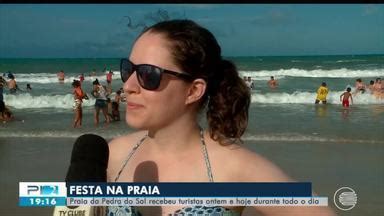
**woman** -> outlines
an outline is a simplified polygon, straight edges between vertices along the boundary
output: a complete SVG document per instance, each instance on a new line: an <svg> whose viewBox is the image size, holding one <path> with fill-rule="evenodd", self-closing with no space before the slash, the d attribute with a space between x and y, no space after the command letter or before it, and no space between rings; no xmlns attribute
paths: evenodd
<svg viewBox="0 0 384 216"><path fill-rule="evenodd" d="M124 83L124 91L126 95L126 120L129 126L139 131L110 141L110 155L108 169L108 181L117 182L258 182L293 181L278 168L266 159L239 145L241 136L246 129L248 117L248 109L250 102L250 92L244 81L240 78L234 64L221 58L221 49L213 35L206 29L189 20L174 20L157 23L141 34L134 44L129 58L121 61L121 76ZM137 207L115 207L109 206L107 215L116 215L123 211L135 213L126 215L165 215L182 213L187 206ZM283 208L259 207L253 211L258 211L266 215L304 215L331 215L330 211L325 208ZM245 207L225 207L215 207L227 215L240 215ZM206 106L208 128L204 130L198 125L198 116Z"/></svg>
<svg viewBox="0 0 384 216"><path fill-rule="evenodd" d="M73 90L74 100L73 109L75 114L74 119L73 127L76 128L76 127L80 127L82 123L82 99L85 98L85 95L82 89L81 88L81 82L78 80L73 80L72 84Z"/></svg>
<svg viewBox="0 0 384 216"><path fill-rule="evenodd" d="M108 124L110 120L109 117L108 112L107 93L105 87L100 84L97 78L93 83L93 90L92 94L96 99L95 103L94 122L96 126L98 125L99 121L99 116L100 110L101 110L104 116L106 124L107 122Z"/></svg>

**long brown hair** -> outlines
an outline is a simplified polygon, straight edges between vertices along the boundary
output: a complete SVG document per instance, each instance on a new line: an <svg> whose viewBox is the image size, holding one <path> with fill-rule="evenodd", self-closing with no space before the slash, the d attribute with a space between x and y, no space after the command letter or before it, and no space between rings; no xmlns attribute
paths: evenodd
<svg viewBox="0 0 384 216"><path fill-rule="evenodd" d="M223 145L235 142L242 142L240 138L246 129L248 121L248 111L250 103L250 91L243 80L239 76L236 66L232 62L222 59L220 46L214 36L210 31L190 20L171 20L158 23L150 27L143 32L151 32L163 34L169 41L171 45L170 49L174 58L175 63L185 72L189 73L196 78L204 78L207 82L207 90L201 102L201 108L207 107L207 119L211 138Z"/></svg>

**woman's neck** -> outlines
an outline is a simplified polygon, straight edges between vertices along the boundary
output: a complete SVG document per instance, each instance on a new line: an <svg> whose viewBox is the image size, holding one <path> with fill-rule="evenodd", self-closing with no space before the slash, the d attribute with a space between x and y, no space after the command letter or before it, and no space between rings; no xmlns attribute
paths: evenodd
<svg viewBox="0 0 384 216"><path fill-rule="evenodd" d="M148 141L152 149L158 152L170 153L187 151L196 146L196 144L200 145L200 128L196 120L190 119L185 120L187 121L180 120L171 124L158 129L149 130L148 133L149 140Z"/></svg>

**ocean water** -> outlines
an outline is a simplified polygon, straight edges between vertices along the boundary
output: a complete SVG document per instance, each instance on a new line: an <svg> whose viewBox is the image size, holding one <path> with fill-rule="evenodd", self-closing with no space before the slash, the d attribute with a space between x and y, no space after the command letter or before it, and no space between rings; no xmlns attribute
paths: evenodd
<svg viewBox="0 0 384 216"><path fill-rule="evenodd" d="M250 122L245 139L296 140L314 140L353 139L372 142L382 142L384 135L377 130L383 121L383 109L384 101L370 94L359 94L354 97L354 105L347 111L341 108L339 97L348 85L354 89L355 80L360 77L366 83L379 77L384 78L384 55L368 55L364 56L346 56L260 57L227 57L236 63L241 76L250 76L254 80L255 88L252 92L252 103L250 111ZM44 137L48 136L57 137L76 136L80 133L87 130L94 130L92 115L95 99L91 97L84 101L84 122L82 130L74 130L70 127L73 116L72 108L73 100L71 82L82 73L86 76L82 87L90 95L93 80L97 78L106 85L105 67L114 71L112 86L114 91L123 86L118 71L120 59L0 59L0 74L10 71L14 74L19 87L23 90L14 95L9 94L5 89L4 98L6 105L10 106L16 117L19 121L1 125L0 136L27 136ZM327 106L317 106L313 105L316 95L316 90L322 82L326 82L329 89ZM124 134L128 128L122 121L117 124L110 125L108 130L97 128L102 133L108 131L107 135ZM270 90L266 83L272 75L279 81L279 88ZM59 70L64 70L66 77L64 84L58 82L56 74ZM33 87L31 92L25 91L27 82ZM97 76L91 78L90 74L95 69ZM35 122L45 123L36 127ZM124 104L120 111L124 112ZM344 132L347 128L349 133Z"/></svg>
<svg viewBox="0 0 384 216"><path fill-rule="evenodd" d="M384 79L384 55L357 55L353 56L295 56L273 57L227 57L237 65L241 76L251 76L256 87L252 92L252 101L249 113L249 125L243 137L246 146L270 159L295 179L303 181L311 181L317 194L329 197L329 205L335 209L339 215L380 215L384 210L380 201L380 194L384 193L384 160L382 156L384 152L384 101L367 93L354 96L354 104L348 109L343 109L339 101L339 97L348 85L354 87L355 79L360 78L366 83L379 77ZM32 92L21 91L11 96L5 88L4 100L14 113L16 121L0 124L0 175L5 177L0 179L5 191L1 196L13 198L0 205L0 215L29 215L28 210L17 207L18 181L59 181L64 178L74 140L83 133L96 133L108 139L133 131L124 121L125 104L121 104L120 109L122 121L95 127L93 123L93 107L95 99L91 97L83 105L83 126L79 129L72 129L73 113L72 109L73 97L71 93L71 81L83 72L86 78L82 88L90 95L93 80L97 78L106 85L105 66L114 72L112 85L114 92L122 86L118 70L119 66L119 59L0 59L0 74L10 71L14 74L19 87L24 91L27 83L31 84ZM333 193L341 186L349 186L355 189L359 197L358 206L349 212L338 211L333 204ZM316 89L325 81L330 90L327 105L315 105ZM279 83L278 89L271 90L266 84L270 76L275 76ZM51 215L51 209L33 209L33 215ZM67 78L63 84L58 82L56 74L59 70L64 70ZM95 78L89 76L94 68L98 74ZM201 125L207 126L203 118Z"/></svg>

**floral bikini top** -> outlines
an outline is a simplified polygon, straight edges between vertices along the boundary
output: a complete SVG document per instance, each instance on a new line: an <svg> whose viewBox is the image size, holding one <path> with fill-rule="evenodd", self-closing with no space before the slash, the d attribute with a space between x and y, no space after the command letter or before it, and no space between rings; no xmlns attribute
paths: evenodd
<svg viewBox="0 0 384 216"><path fill-rule="evenodd" d="M172 214L169 214L169 216L239 216L241 213L226 208L221 206L187 206L176 211ZM135 206L108 206L107 211L107 216L140 216L142 215ZM214 182L213 178L212 171L204 138L203 130L200 127L200 134L202 150L205 160L209 182ZM136 144L128 155L123 164L115 179L115 183L118 180L123 170L130 159L139 147L147 137L146 135Z"/></svg>

